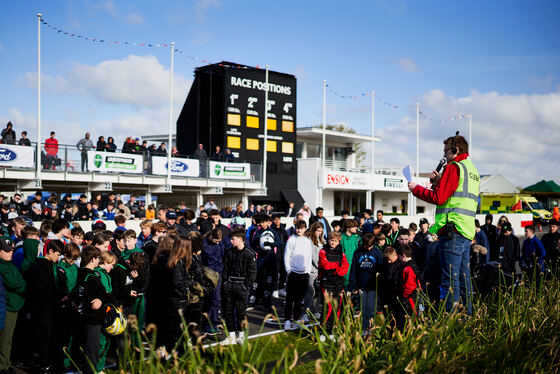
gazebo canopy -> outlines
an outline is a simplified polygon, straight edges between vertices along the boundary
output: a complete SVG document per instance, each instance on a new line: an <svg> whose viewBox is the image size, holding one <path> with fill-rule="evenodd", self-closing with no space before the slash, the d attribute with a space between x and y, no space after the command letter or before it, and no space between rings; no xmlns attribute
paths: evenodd
<svg viewBox="0 0 560 374"><path fill-rule="evenodd" d="M552 180L548 181L547 181L543 179L537 183L530 186L524 188L522 192L543 193L545 194L550 193L560 193L560 186Z"/></svg>

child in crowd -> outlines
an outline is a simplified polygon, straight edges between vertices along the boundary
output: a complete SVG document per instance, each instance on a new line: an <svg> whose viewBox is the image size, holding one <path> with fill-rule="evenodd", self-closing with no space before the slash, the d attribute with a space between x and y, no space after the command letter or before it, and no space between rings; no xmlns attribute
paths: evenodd
<svg viewBox="0 0 560 374"><path fill-rule="evenodd" d="M38 363L43 371L53 370L53 366L56 358L55 349L55 320L62 301L63 293L59 279L57 269L57 264L63 251L64 243L59 240L50 240L45 247L43 257L36 258L36 267L31 285L32 289L30 300L32 300L34 320L36 324L36 352L38 352Z"/></svg>
<svg viewBox="0 0 560 374"><path fill-rule="evenodd" d="M383 265L382 284L382 297L384 305L388 310L390 312L392 312L399 329L404 321L403 310L401 305L400 307L399 297L401 290L400 286L402 284L400 275L402 274L401 268L402 262L396 250L393 246L387 246L384 252L385 260Z"/></svg>
<svg viewBox="0 0 560 374"><path fill-rule="evenodd" d="M113 302L111 278L109 274L118 261L116 256L110 252L102 252L98 266L94 270L99 276L101 282L107 294L107 298ZM99 356L96 369L99 372L103 371L106 362L106 358L110 344L110 340L108 336L102 332L100 335L99 352Z"/></svg>
<svg viewBox="0 0 560 374"><path fill-rule="evenodd" d="M104 252L110 250L110 243L111 237L107 235L107 234L103 232L100 232L95 235L93 242L93 245L102 252Z"/></svg>
<svg viewBox="0 0 560 374"><path fill-rule="evenodd" d="M245 246L245 231L242 229L236 229L231 234L230 239L232 247L227 250L224 259L224 266L222 274L223 294L223 299L222 306L229 335L224 342L224 344L231 344L236 342L236 332L239 332L239 342L243 344L244 338L244 332L242 324L245 320L246 304L249 289L256 277L256 256L255 252Z"/></svg>
<svg viewBox="0 0 560 374"><path fill-rule="evenodd" d="M302 303L308 286L308 280L312 265L312 251L313 253L312 241L304 235L307 227L306 222L302 220L295 223L296 230L296 234L289 238L285 248L284 259L287 275L285 318L284 329L289 331L292 327L292 321L298 321L301 316Z"/></svg>
<svg viewBox="0 0 560 374"><path fill-rule="evenodd" d="M141 233L138 235L137 240L137 244L141 249L144 245L144 244L152 238L151 229L151 228L153 224L151 220L146 219L140 222Z"/></svg>
<svg viewBox="0 0 560 374"><path fill-rule="evenodd" d="M11 262L13 254L13 243L5 236L0 238L0 274L2 281L6 299L5 300L6 314L3 329L0 330L0 371L3 373L9 373L11 364L10 355L11 355L13 335L18 319L18 313L24 305L25 299L26 283L18 270Z"/></svg>
<svg viewBox="0 0 560 374"><path fill-rule="evenodd" d="M414 260L412 259L413 251L410 245L403 245L402 248L403 255L402 256L402 267L401 290L402 304L406 313L409 315L416 315L418 311L418 306L420 302L418 295L419 290L421 290L419 274L419 270Z"/></svg>
<svg viewBox="0 0 560 374"><path fill-rule="evenodd" d="M327 243L319 253L319 275L320 285L323 295L324 303L322 320L327 332L331 335L335 319L337 324L340 317L341 310L340 305L344 290L344 277L348 272L350 266L340 244L342 235L334 231L328 235ZM347 226L351 228L357 226Z"/></svg>
<svg viewBox="0 0 560 374"><path fill-rule="evenodd" d="M340 243L343 252L348 261L350 266L352 265L351 261L352 261L354 253L359 247L361 243L360 237L357 233L358 227L358 223L353 219L347 219L344 223L344 232L341 236ZM347 272L344 276L344 288L348 290L349 278L349 273Z"/></svg>
<svg viewBox="0 0 560 374"><path fill-rule="evenodd" d="M375 246L375 239L372 233L366 233L362 238L362 246L355 252L350 272L350 279L349 290L356 294L359 293L361 296L362 320L362 331L365 335L370 327L370 322L374 317L377 311L378 305L377 291L379 275L382 271L383 258L383 254L380 249Z"/></svg>
<svg viewBox="0 0 560 374"><path fill-rule="evenodd" d="M62 301L60 308L55 318L57 329L57 365L62 365L62 367L69 368L70 364L62 348L70 346L72 335L72 330L77 322L75 316L74 310L72 302L77 283L77 279L79 267L76 265L76 261L79 259L81 254L78 245L73 243L69 243L64 246L62 254L63 256L62 260L58 262L57 269L58 283L61 289Z"/></svg>
<svg viewBox="0 0 560 374"><path fill-rule="evenodd" d="M93 270L99 266L102 251L97 248L92 246L87 246L83 248L81 256L82 262L82 266L78 273L78 290L79 304L78 309L80 314L82 326L81 331L81 339L79 339L79 345L82 349L85 357L82 366L83 373L95 373L99 357L101 333L101 326L105 320L105 306L112 301L102 283L100 275Z"/></svg>
<svg viewBox="0 0 560 374"><path fill-rule="evenodd" d="M71 243L75 244L81 249L83 245L84 233L83 229L79 227L75 227L71 229Z"/></svg>

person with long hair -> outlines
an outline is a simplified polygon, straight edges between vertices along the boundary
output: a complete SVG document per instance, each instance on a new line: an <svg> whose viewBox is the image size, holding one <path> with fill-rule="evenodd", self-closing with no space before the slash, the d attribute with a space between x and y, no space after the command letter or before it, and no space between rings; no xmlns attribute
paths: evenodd
<svg viewBox="0 0 560 374"><path fill-rule="evenodd" d="M190 238L178 237L174 241L173 246L169 255L166 266L168 272L166 292L167 298L166 302L167 316L168 321L164 344L169 353L177 344L183 332L181 325L183 316L186 314L187 302L187 296L190 286L190 278L188 272L192 262L192 247Z"/></svg>
<svg viewBox="0 0 560 374"><path fill-rule="evenodd" d="M315 313L317 307L320 303L320 294L316 292L315 285L318 274L318 269L319 253L320 251L326 243L324 237L324 230L323 226L320 222L312 223L305 234L311 241L313 250L312 255L312 265L307 290L304 301L304 307L312 313ZM308 315L304 313L302 319L307 322Z"/></svg>

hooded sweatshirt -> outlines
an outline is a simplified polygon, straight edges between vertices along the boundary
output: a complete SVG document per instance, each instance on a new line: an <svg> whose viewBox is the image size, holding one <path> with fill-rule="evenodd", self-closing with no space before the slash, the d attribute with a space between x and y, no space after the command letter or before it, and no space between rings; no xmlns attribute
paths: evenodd
<svg viewBox="0 0 560 374"><path fill-rule="evenodd" d="M3 284L6 294L6 310L12 312L16 312L20 310L24 304L25 301L24 296L26 289L26 283L17 268L9 261L1 260L0 258L0 274L2 278Z"/></svg>
<svg viewBox="0 0 560 374"><path fill-rule="evenodd" d="M286 271L288 274L292 272L300 274L310 274L312 267L313 243L307 236L299 236L293 235L288 240L284 254L284 260Z"/></svg>

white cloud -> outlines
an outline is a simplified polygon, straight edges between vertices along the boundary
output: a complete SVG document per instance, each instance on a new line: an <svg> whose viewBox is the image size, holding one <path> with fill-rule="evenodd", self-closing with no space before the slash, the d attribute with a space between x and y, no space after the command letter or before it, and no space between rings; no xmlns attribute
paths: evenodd
<svg viewBox="0 0 560 374"><path fill-rule="evenodd" d="M144 23L144 19L143 16L138 13L134 13L130 14L127 14L125 18L127 23L134 25L139 25Z"/></svg>
<svg viewBox="0 0 560 374"><path fill-rule="evenodd" d="M220 0L198 0L194 6L196 21L200 23L204 22L206 20L207 14L212 8L221 8L222 5Z"/></svg>
<svg viewBox="0 0 560 374"><path fill-rule="evenodd" d="M94 9L99 11L104 12L114 17L117 17L118 15L115 4L112 0L108 0L104 1L101 1L96 3L93 7Z"/></svg>
<svg viewBox="0 0 560 374"><path fill-rule="evenodd" d="M396 60L397 66L403 70L403 71L411 73L420 71L413 59L409 58L400 58Z"/></svg>
<svg viewBox="0 0 560 374"><path fill-rule="evenodd" d="M30 114L22 114L19 109L14 108L8 109L8 115L4 116L0 115L0 127L4 128L3 127L8 121L12 122L14 130L15 129L18 139L21 131L27 130L30 135L36 127L37 123L35 116Z"/></svg>
<svg viewBox="0 0 560 374"><path fill-rule="evenodd" d="M481 174L501 174L516 185L526 186L543 179L560 181L560 170L557 166L560 153L557 140L560 129L560 92L545 94L518 95L500 94L496 92L481 93L474 91L467 97L456 98L446 95L442 90L433 90L423 95L421 102L422 112L435 118L444 118L459 114L473 114L472 129L472 158ZM416 165L416 117L412 115L402 119L401 123L381 129L375 134L382 136L382 142L376 144L376 166L393 166ZM443 153L443 139L453 135L458 129L468 140L468 119L439 122L420 119L420 172L429 172L436 166Z"/></svg>
<svg viewBox="0 0 560 374"><path fill-rule="evenodd" d="M95 66L73 63L72 68L63 75L52 76L48 75L42 75L42 84L45 90L63 94L81 95L94 98L100 102L114 104L124 103L139 107L149 107L156 108L168 102L169 94L169 80L170 72L160 63L156 57L150 55L144 56L131 55L121 60L106 60ZM178 74L174 74L174 97L176 103L182 103L190 87L191 81ZM26 73L23 79L24 84L29 87L36 87L36 73Z"/></svg>

